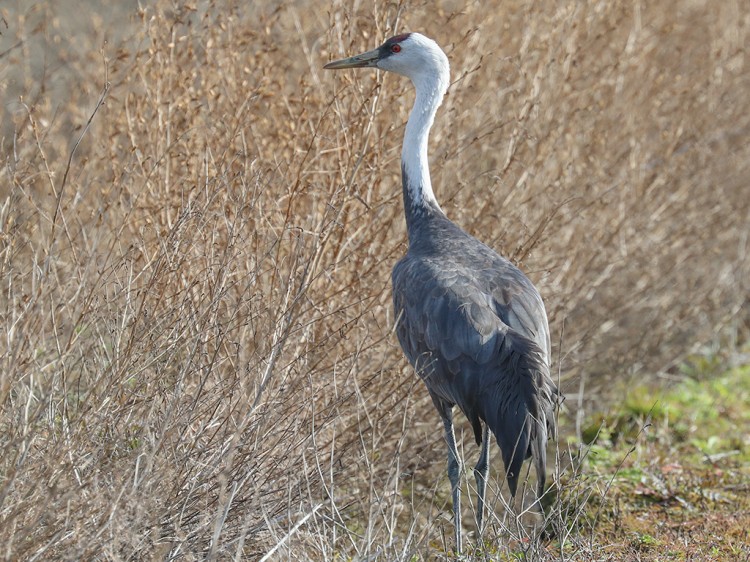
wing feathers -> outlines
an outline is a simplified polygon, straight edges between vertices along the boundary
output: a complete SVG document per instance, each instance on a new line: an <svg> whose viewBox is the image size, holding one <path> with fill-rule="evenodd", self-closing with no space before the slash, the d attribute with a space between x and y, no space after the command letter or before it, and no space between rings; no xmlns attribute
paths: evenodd
<svg viewBox="0 0 750 562"><path fill-rule="evenodd" d="M532 455L542 491L546 468L546 444L548 435L554 434L554 412L557 390L548 375L549 342L546 314L540 297L529 281L517 269L507 269L501 281L483 281L488 290L482 290L482 279L446 268L441 264L424 259L412 260L407 257L394 268L394 304L399 321L396 332L407 356L425 382L436 403L459 406L472 424L477 441L481 442L481 420L488 424L500 446L511 492L515 495L523 461Z"/></svg>
<svg viewBox="0 0 750 562"><path fill-rule="evenodd" d="M547 428L550 423L554 425L554 418L547 415L548 410L552 410L548 368L542 357L542 352L534 342L510 330L504 339L505 361L498 366L503 375L488 383L486 391L481 394L481 401L477 406L483 418L495 436L501 449L511 493L515 495L523 461L531 455L534 459L539 484L543 490L546 468L546 454Z"/></svg>

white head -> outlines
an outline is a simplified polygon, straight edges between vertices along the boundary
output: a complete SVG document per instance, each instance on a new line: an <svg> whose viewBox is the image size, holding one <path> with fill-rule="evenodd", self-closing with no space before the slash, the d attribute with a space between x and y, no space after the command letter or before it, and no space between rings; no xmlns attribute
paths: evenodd
<svg viewBox="0 0 750 562"><path fill-rule="evenodd" d="M331 62L323 67L327 69L358 68L368 68L373 67L403 75L411 79L418 91L423 88L436 89L440 97L446 93L449 82L449 63L446 55L435 41L418 33L406 33L392 37L386 41L378 48L349 58Z"/></svg>
<svg viewBox="0 0 750 562"><path fill-rule="evenodd" d="M402 151L402 171L407 211L407 216L418 214L418 209L430 208L441 210L433 194L430 178L427 152L428 136L437 110L449 85L449 63L445 54L434 41L418 33L407 33L392 37L376 49L349 58L331 62L325 65L325 69L362 68L376 68L396 73L410 78L416 89L415 103L406 126Z"/></svg>

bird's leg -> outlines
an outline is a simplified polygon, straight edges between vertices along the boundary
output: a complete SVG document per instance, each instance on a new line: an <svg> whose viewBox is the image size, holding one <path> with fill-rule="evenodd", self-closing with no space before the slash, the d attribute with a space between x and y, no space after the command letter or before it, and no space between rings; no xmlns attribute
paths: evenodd
<svg viewBox="0 0 750 562"><path fill-rule="evenodd" d="M456 445L452 419L452 412L448 411L443 417L446 441L448 446L448 474L451 485L453 505L455 534L456 554L460 554L462 549L461 532L460 482L460 466L458 452Z"/></svg>
<svg viewBox="0 0 750 562"><path fill-rule="evenodd" d="M483 429L482 442L481 450L479 459L474 469L474 473L476 481L478 496L476 513L478 533L481 538L483 531L483 525L485 497L486 487L489 469L489 451L490 443L489 426L485 425Z"/></svg>

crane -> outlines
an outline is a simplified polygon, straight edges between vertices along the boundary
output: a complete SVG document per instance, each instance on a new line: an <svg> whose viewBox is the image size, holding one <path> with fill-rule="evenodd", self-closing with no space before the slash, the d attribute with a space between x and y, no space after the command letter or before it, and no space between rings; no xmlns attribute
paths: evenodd
<svg viewBox="0 0 750 562"><path fill-rule="evenodd" d="M471 423L476 442L482 448L474 471L477 487L477 527L482 533L489 460L491 430L500 448L511 496L515 497L524 459L532 458L537 477L536 506L545 489L547 439L556 435L555 411L560 393L550 377L550 337L546 311L538 290L520 269L449 220L434 197L428 164L428 136L436 114L449 85L449 61L436 42L416 32L393 36L374 50L326 64L325 69L376 68L409 77L417 93L405 130L401 162L403 197L409 249L392 271L393 297L397 335L404 354L424 382L443 423L448 450L448 474L452 490L456 552L461 553L460 462L453 426L453 408L457 405Z"/></svg>

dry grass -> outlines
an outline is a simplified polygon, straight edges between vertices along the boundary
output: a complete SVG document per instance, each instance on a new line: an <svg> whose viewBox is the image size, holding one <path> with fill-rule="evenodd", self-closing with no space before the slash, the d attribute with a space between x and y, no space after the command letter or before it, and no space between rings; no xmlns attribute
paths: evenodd
<svg viewBox="0 0 750 562"><path fill-rule="evenodd" d="M389 286L390 267L405 250L398 162L402 129L413 98L407 81L370 72L322 73L327 59L370 48L397 30L413 29L435 37L449 55L455 80L432 135L433 184L450 217L522 264L547 299L565 392L597 399L613 380L668 371L697 346L747 340L750 208L750 76L746 51L750 15L742 3L551 2L409 3L366 9L336 2L328 9L291 3L200 2L194 8L165 0L105 23L83 3L18 3L0 10L0 90L3 94L0 193L0 328L5 345L0 370L0 555L6 559L256 559L272 551L268 559L432 559L451 548L442 438L429 400L402 358L393 336ZM514 528L497 506L496 529Z"/></svg>

